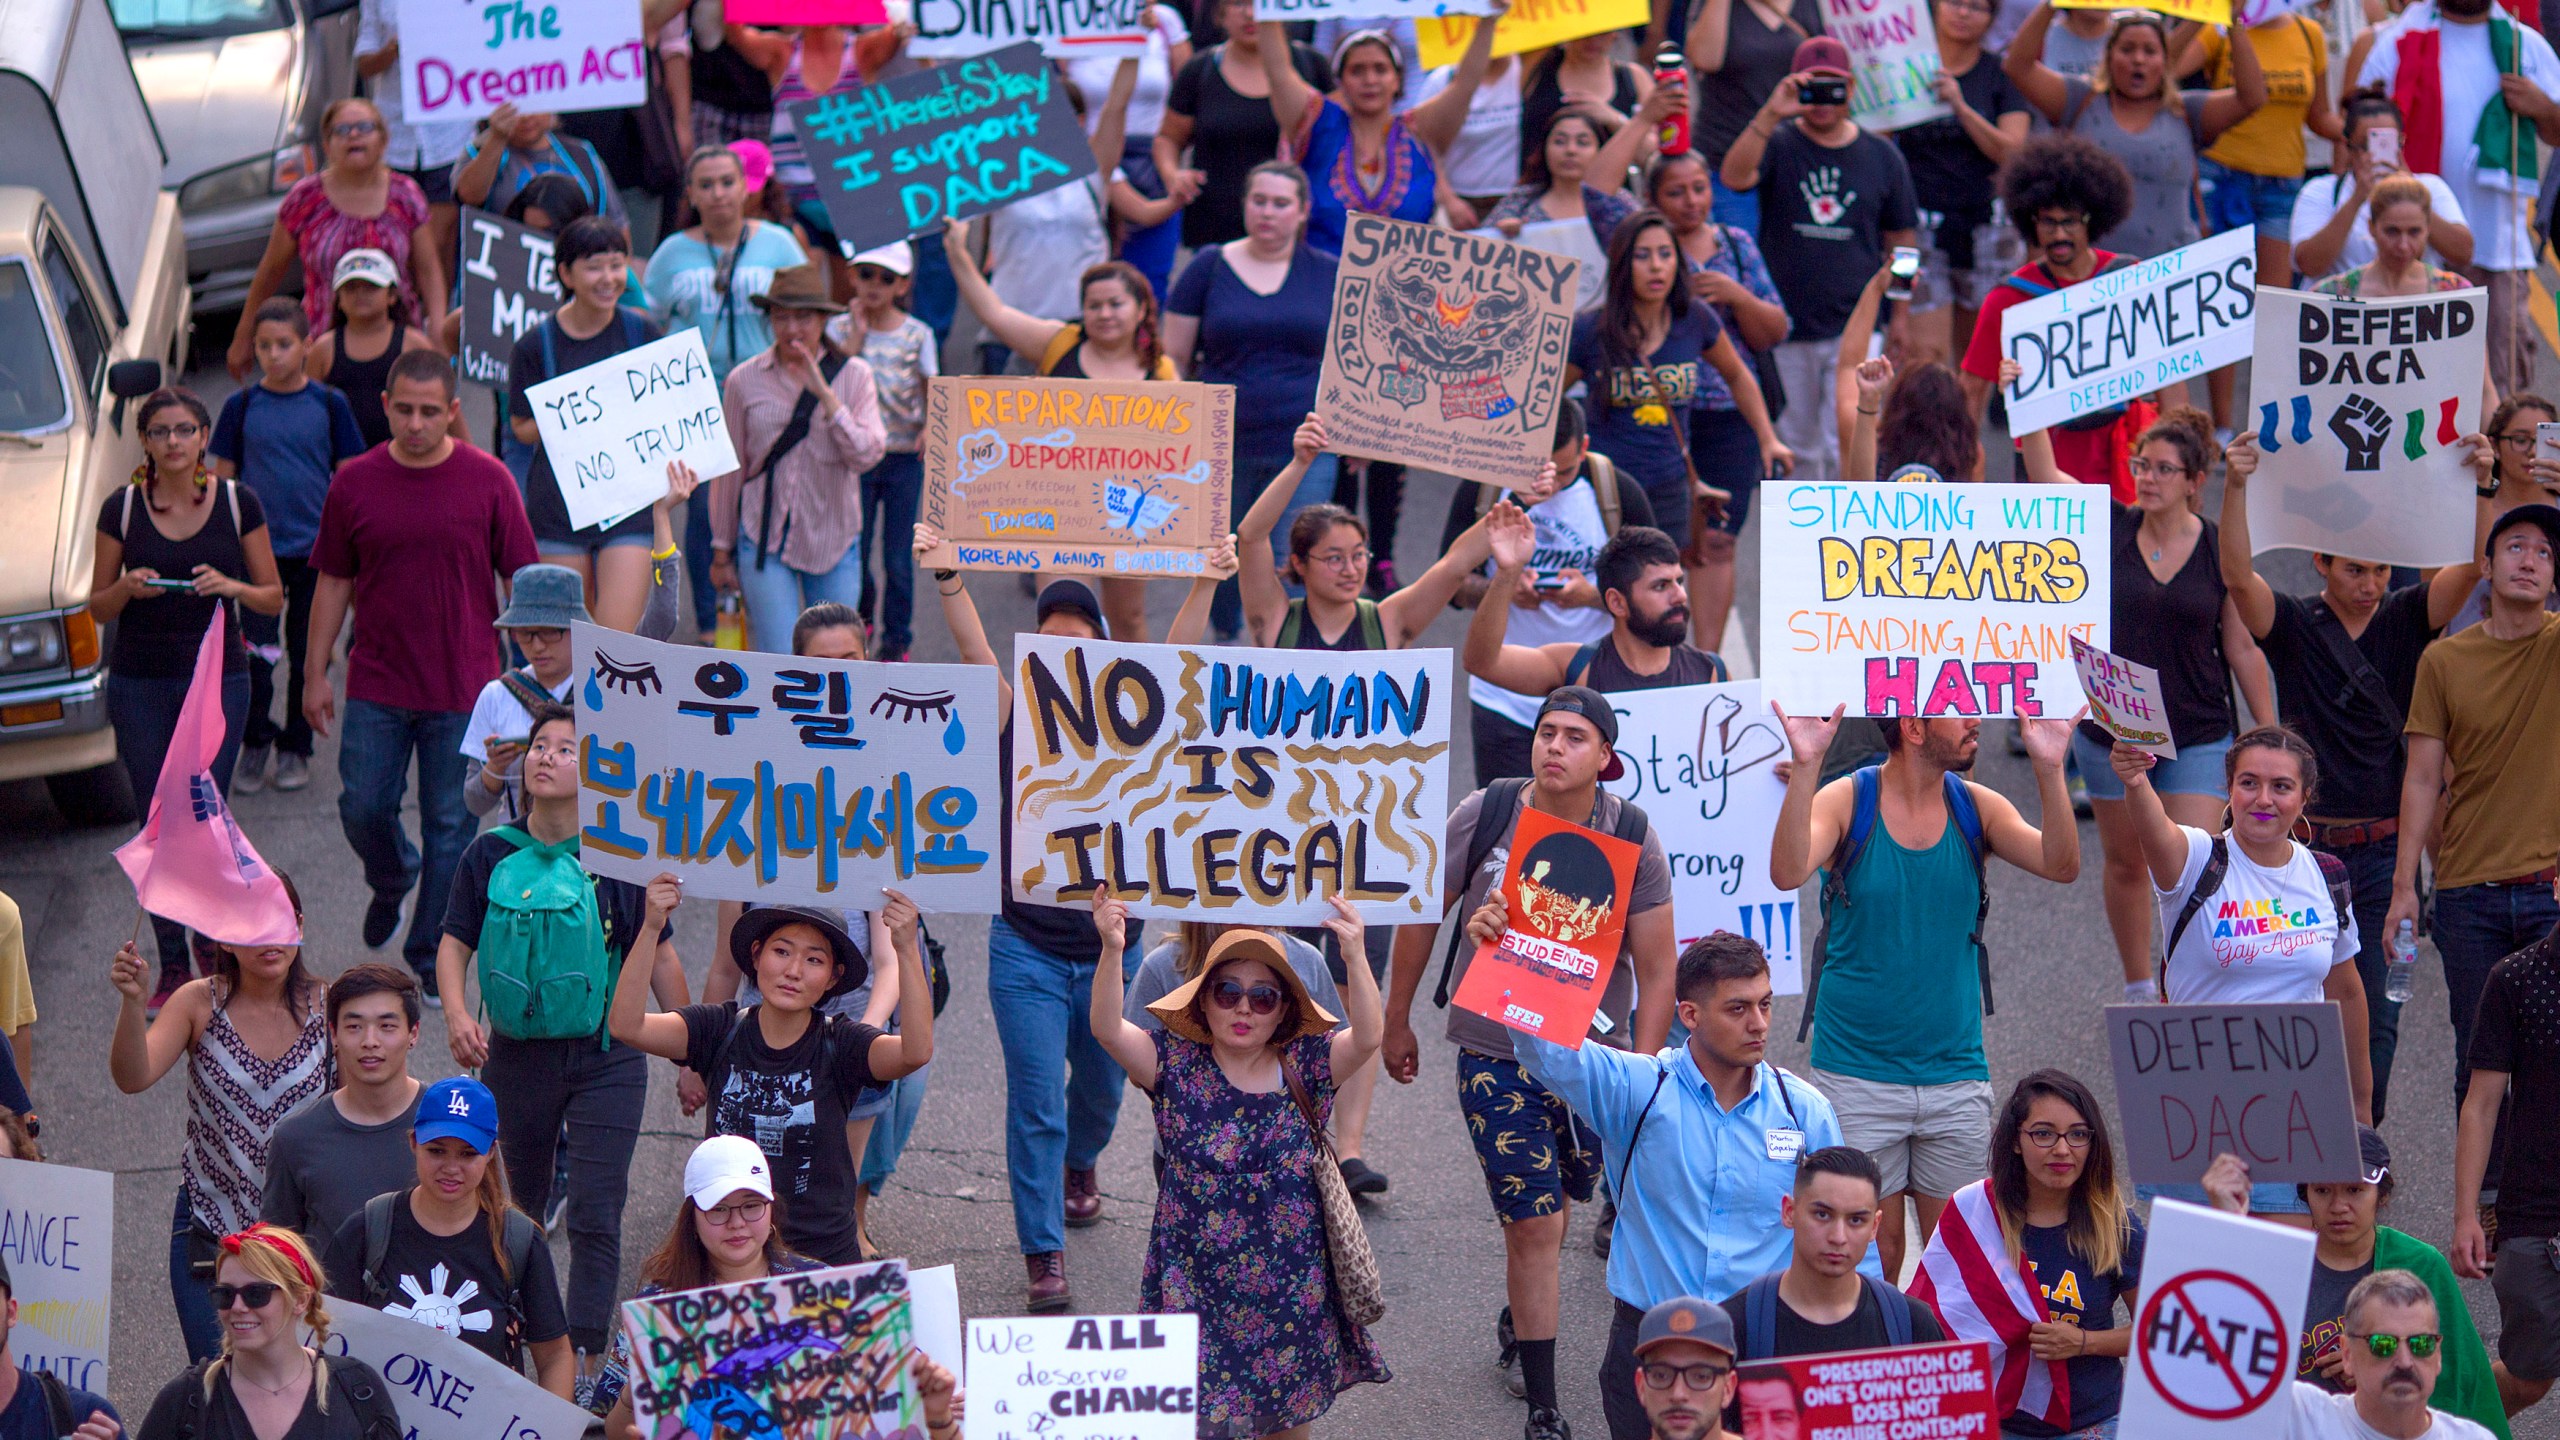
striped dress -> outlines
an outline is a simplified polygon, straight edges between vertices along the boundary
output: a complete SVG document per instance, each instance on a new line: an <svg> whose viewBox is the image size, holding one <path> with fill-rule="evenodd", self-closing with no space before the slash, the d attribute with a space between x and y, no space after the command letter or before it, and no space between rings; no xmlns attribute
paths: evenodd
<svg viewBox="0 0 2560 1440"><path fill-rule="evenodd" d="M279 1121L308 1099L328 1092L334 1084L333 1054L323 1007L313 1005L293 1043L277 1061L261 1059L226 1014L230 987L220 978L211 981L213 1013L188 1060L188 1117L181 1173L194 1223L219 1235L238 1231L258 1219L270 1139Z"/></svg>

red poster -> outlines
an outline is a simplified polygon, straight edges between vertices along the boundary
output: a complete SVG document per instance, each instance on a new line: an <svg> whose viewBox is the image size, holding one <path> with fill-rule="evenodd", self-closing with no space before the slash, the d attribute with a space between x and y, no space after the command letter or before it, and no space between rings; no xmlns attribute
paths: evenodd
<svg viewBox="0 0 2560 1440"><path fill-rule="evenodd" d="M889 23L884 0L728 0L723 17L732 23L768 26L833 25L873 25Z"/></svg>
<svg viewBox="0 0 2560 1440"><path fill-rule="evenodd" d="M1619 955L1639 846L1524 807L1509 842L1508 861L1501 883L1511 925L1498 942L1479 947L1455 996L1455 1003L1472 1012L1559 1045L1578 1046L1589 1029Z"/></svg>
<svg viewBox="0 0 2560 1440"><path fill-rule="evenodd" d="M1737 1372L1736 1403L1741 1413L1743 1440L1889 1440L1925 1436L1935 1440L1995 1440L1999 1433L1996 1397L1987 1346L1978 1341L1791 1357L1743 1364Z"/></svg>

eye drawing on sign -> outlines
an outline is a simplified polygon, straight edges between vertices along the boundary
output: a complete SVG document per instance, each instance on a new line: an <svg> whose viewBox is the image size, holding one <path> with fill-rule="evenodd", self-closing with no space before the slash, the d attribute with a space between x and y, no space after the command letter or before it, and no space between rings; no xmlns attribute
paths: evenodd
<svg viewBox="0 0 2560 1440"><path fill-rule="evenodd" d="M598 650L595 655L595 665L584 688L588 708L600 708L603 703L602 687L608 687L622 693L637 696L662 693L663 687L653 664L644 662L636 665L627 665Z"/></svg>
<svg viewBox="0 0 2560 1440"><path fill-rule="evenodd" d="M899 723L923 723L929 718L949 719L951 706L955 698L951 691L916 694L893 689L880 693L869 708L869 713L891 719Z"/></svg>
<svg viewBox="0 0 2560 1440"><path fill-rule="evenodd" d="M1521 402L1506 389L1505 377L1529 361L1540 309L1517 274L1478 275L1475 285L1445 289L1436 277L1448 267L1436 256L1405 256L1378 275L1366 311L1362 346L1383 362L1371 386L1380 394L1411 408L1427 398L1429 381L1439 384L1441 418L1497 419L1517 411Z"/></svg>

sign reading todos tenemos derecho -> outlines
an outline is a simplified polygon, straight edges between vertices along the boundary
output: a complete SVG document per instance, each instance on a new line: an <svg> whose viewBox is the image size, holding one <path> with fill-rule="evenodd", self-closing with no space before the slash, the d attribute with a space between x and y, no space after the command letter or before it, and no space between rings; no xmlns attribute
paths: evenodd
<svg viewBox="0 0 2560 1440"><path fill-rule="evenodd" d="M2139 261L2010 307L2002 315L2002 349L2024 372L2005 394L2013 433L2026 434L2105 409L2244 358L2255 344L2251 321L2256 311L2254 229L2243 226L2152 259Z"/></svg>
<svg viewBox="0 0 2560 1440"><path fill-rule="evenodd" d="M397 25L406 119L413 121L478 119L508 103L521 111L550 113L626 108L647 102L647 75L639 0L445 0L441 3L402 5Z"/></svg>
<svg viewBox="0 0 2560 1440"><path fill-rule="evenodd" d="M1761 641L1764 691L1791 714L1824 714L1843 704L1852 715L2069 717L2083 704L2070 642L2076 637L2104 647L2110 630L2110 520L2104 495L2082 487L2019 484L1804 483L1784 485L1763 521Z"/></svg>
<svg viewBox="0 0 2560 1440"><path fill-rule="evenodd" d="M17 1325L5 1338L14 1360L28 1369L53 1373L69 1386L106 1394L114 1265L114 1175L106 1172L12 1159L0 1159L0 1246L18 1308Z"/></svg>
<svg viewBox="0 0 2560 1440"><path fill-rule="evenodd" d="M923 1434L923 1418L911 1364L916 1334L906 1263L893 1259L628 1300L620 1313L630 1343L629 1394L643 1440L714 1440L723 1435L760 1440L854 1440Z"/></svg>
<svg viewBox="0 0 2560 1440"><path fill-rule="evenodd" d="M1528 247L1370 215L1348 216L1318 394L1317 412L1327 427L1330 448L1338 453L1420 465L1503 487L1529 482L1549 458L1578 289L1578 262Z"/></svg>
<svg viewBox="0 0 2560 1440"><path fill-rule="evenodd" d="M552 239L537 230L467 207L462 213L461 278L461 366L466 379L500 389L510 384L512 351L517 341L558 307L563 297L554 265Z"/></svg>
<svg viewBox="0 0 2560 1440"><path fill-rule="evenodd" d="M2342 1023L2335 1003L2188 1005L2108 1005L2107 1024L2131 1178L2144 1184L2193 1184L2217 1154L2234 1153L2249 1164L2252 1181L2278 1184L2354 1181L2362 1172ZM2238 899L2227 894L2210 899L2190 924L2209 935L2216 958L2227 964L2282 950L2288 928L2297 939L2326 945L2327 930L2310 930L2271 901Z"/></svg>
<svg viewBox="0 0 2560 1440"><path fill-rule="evenodd" d="M482 1354L444 1326L460 1327L461 1313L395 1315L336 1298L329 1300L330 1334L320 1348L333 1355L350 1355L371 1365L386 1383L409 1440L581 1440L594 1417L575 1404L550 1394L519 1373ZM420 1304L451 1305L452 1299L439 1295ZM488 1316L475 1307L468 1316L488 1324Z"/></svg>
<svg viewBox="0 0 2560 1440"><path fill-rule="evenodd" d="M2372 562L2424 567L2457 564L2471 557L2475 528L2474 481L2463 437L2481 429L2487 292L2480 289L2359 301L2270 288L2260 291L2251 390L2260 462L2248 488L2248 516L2255 549L2300 548Z"/></svg>
<svg viewBox="0 0 2560 1440"><path fill-rule="evenodd" d="M1145 53L1149 28L1144 18L1148 0L915 0L912 9L916 34L907 43L907 52L920 57L943 59L972 57L1020 43L1035 43L1049 56L1131 58Z"/></svg>
<svg viewBox="0 0 2560 1440"><path fill-rule="evenodd" d="M1193 383L1128 382L973 376L932 379L922 442L926 481L920 517L946 537L942 548L924 559L928 567L1068 572L1126 576L1198 576L1230 528L1234 388Z"/></svg>
<svg viewBox="0 0 2560 1440"><path fill-rule="evenodd" d="M787 109L808 153L822 202L844 243L859 251L936 230L944 220L966 219L1054 189L1096 171L1094 155L1057 74L1036 45L1026 42L972 58L790 105Z"/></svg>
<svg viewBox="0 0 2560 1440"><path fill-rule="evenodd" d="M1198 1423L1198 1317L1190 1312L1117 1316L992 1317L968 1321L965 1383L969 1398L969 1432L986 1440L1192 1440Z"/></svg>
<svg viewBox="0 0 2560 1440"><path fill-rule="evenodd" d="M1852 118L1860 125L1880 131L1896 130L1951 114L1951 108L1935 95L1934 84L1941 67L1930 6L1922 0L1824 0L1824 32L1841 39L1849 51L1853 71Z"/></svg>
<svg viewBox="0 0 2560 1440"><path fill-rule="evenodd" d="M1356 653L1125 644L1023 633L1014 666L1012 895L1048 905L1084 905L1106 888L1140 917L1313 924L1332 914L1326 897L1338 891L1354 901L1370 925L1438 920L1453 657L1446 649Z"/></svg>
<svg viewBox="0 0 2560 1440"><path fill-rule="evenodd" d="M848 662L672 645L582 623L572 628L582 776L583 863L595 873L639 883L671 871L698 897L866 910L878 907L882 888L899 888L928 912L992 912L999 901L996 673L983 666Z"/></svg>

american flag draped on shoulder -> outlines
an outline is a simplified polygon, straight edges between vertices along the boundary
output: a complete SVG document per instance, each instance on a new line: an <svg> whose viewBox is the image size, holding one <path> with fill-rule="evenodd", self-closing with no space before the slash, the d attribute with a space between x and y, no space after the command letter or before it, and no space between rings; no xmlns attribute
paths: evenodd
<svg viewBox="0 0 2560 1440"><path fill-rule="evenodd" d="M2025 1413L2067 1430L2072 1406L2065 1362L2036 1360L2027 1343L2030 1326L2052 1318L2026 1259L2009 1260L1987 1179L1967 1186L1953 1196L1925 1252L1909 1293L1936 1313L1950 1339L1987 1342L2001 1416Z"/></svg>

